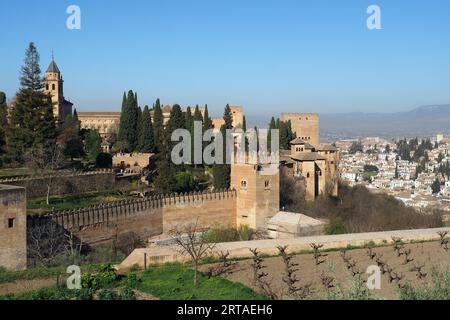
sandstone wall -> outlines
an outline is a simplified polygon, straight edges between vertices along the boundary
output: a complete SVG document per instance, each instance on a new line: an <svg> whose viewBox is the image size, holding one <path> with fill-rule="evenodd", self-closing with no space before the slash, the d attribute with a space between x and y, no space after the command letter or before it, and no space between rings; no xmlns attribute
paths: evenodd
<svg viewBox="0 0 450 320"><path fill-rule="evenodd" d="M212 193L210 192L178 196L166 198L163 205L163 231L166 233L178 227L189 224L196 223L198 220L198 225L203 226L226 225L236 227L236 191L221 191Z"/></svg>
<svg viewBox="0 0 450 320"><path fill-rule="evenodd" d="M26 229L26 192L24 188L0 185L0 266L10 270L21 270L26 268L27 260Z"/></svg>
<svg viewBox="0 0 450 320"><path fill-rule="evenodd" d="M75 210L60 212L42 216L28 216L28 223L29 232L45 223L55 223L74 235L88 245L96 245L108 242L124 233L133 232L143 239L169 232L177 227L196 222L202 226L212 226L216 224L235 226L236 216L236 191L221 191L217 192L194 193L182 195L162 196L152 197L131 201L123 201L100 206L96 206Z"/></svg>

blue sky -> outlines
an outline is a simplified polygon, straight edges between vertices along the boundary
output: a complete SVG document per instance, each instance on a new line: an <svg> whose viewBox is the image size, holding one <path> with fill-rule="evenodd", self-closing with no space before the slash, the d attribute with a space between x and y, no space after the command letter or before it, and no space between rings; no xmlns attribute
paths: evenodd
<svg viewBox="0 0 450 320"><path fill-rule="evenodd" d="M159 96L163 103L178 103L183 105L208 104L213 114L220 115L225 104L243 105L248 115L273 115L282 111L331 113L342 112L390 112L408 110L421 105L450 103L450 0L397 0L393 1L367 0L230 0L128 1L80 0L12 1L1 0L0 19L0 88L10 97L17 91L19 72L28 42L34 41L41 55L41 65L44 72L50 60L52 49L65 81L65 94L80 111L119 110L123 91L130 89L138 91L141 105L150 104ZM81 30L67 30L66 25L66 7L71 4L80 5L82 16ZM382 30L366 29L367 7L371 4L380 5L382 12Z"/></svg>

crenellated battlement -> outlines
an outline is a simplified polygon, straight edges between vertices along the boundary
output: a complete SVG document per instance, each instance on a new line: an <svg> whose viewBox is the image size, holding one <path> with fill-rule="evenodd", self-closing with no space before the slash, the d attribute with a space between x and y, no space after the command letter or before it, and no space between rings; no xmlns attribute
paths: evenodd
<svg viewBox="0 0 450 320"><path fill-rule="evenodd" d="M49 221L53 221L62 227L68 230L79 230L83 228L103 224L107 224L133 218L133 217L145 215L151 215L156 213L158 209L165 207L173 206L177 209L181 209L189 207L200 208L208 201L236 198L236 190L219 190L213 192L209 191L178 194L157 195L140 199L119 201L83 208L56 212L43 215L28 216L28 225L32 227L40 225Z"/></svg>

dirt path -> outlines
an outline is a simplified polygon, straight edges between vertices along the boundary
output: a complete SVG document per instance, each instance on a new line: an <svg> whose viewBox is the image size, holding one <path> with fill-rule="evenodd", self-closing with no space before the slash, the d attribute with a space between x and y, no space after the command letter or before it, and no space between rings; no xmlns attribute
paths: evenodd
<svg viewBox="0 0 450 320"><path fill-rule="evenodd" d="M382 255L381 260L386 263L397 273L404 276L400 283L411 283L415 285L425 284L427 281L431 281L431 270L434 265L445 265L450 266L450 253L441 248L438 242L426 242L428 243L409 244L405 245L406 250L411 249L410 257L414 260L405 264L404 255L398 257L392 246L374 248L373 252ZM321 277L322 271L325 275L334 277L334 283L346 288L351 284L352 277L343 260L340 252L329 252L320 265L316 265L312 254L306 254L295 256L293 260L298 264L297 274L301 285L310 283L314 293L308 298L325 298L326 290L322 284ZM281 257L265 258L263 264L267 266L263 271L269 274L268 279L277 293L285 292L287 288L282 279L284 275L284 265ZM252 260L243 260L238 262L236 267L237 271L225 278L229 280L239 282L258 291L253 283ZM370 259L366 249L347 250L346 256L354 260L358 269L363 272L363 278L367 279L366 269L370 265L376 265L375 261ZM398 299L398 284L394 281L390 284L388 274L383 274L381 284L381 289L372 291L377 297L385 299ZM428 274L425 280L418 280L416 273L413 269L414 264L425 264L424 271ZM204 265L203 270L209 267Z"/></svg>

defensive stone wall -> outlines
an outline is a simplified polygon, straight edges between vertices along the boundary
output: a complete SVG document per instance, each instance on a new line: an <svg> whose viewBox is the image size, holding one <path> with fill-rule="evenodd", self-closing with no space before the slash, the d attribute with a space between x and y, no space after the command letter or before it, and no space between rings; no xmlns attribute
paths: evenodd
<svg viewBox="0 0 450 320"><path fill-rule="evenodd" d="M128 201L122 201L80 209L53 213L48 215L28 217L28 226L30 232L36 227L46 223L55 223L82 240L84 244L94 245L107 242L123 233L134 232L143 239L162 234L187 224L198 222L202 226L212 226L216 224L235 226L236 202L236 192L231 190L223 191L183 194L163 195Z"/></svg>
<svg viewBox="0 0 450 320"><path fill-rule="evenodd" d="M37 176L1 179L0 184L24 187L27 189L27 197L32 198L42 197L46 196L47 188L43 187L49 182L51 186L50 193L52 195L60 195L81 193L98 191L113 188L116 184L114 171L110 170L98 170L100 171L95 171L76 173L71 172L42 177L43 176Z"/></svg>

